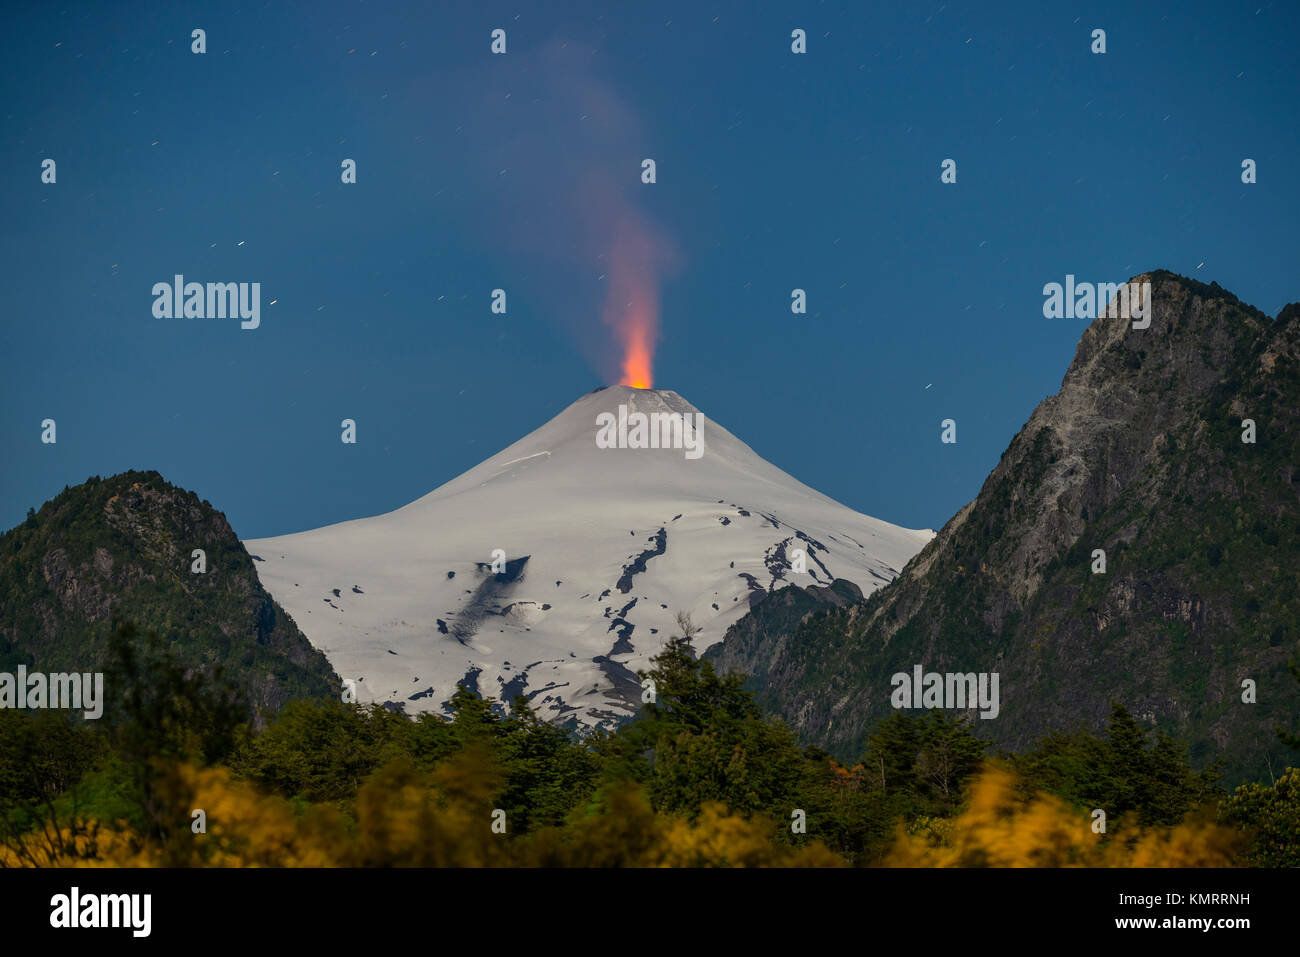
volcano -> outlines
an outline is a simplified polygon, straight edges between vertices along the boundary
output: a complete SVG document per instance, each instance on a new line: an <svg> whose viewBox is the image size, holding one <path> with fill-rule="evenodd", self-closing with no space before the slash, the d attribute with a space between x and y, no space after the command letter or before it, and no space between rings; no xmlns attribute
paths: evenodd
<svg viewBox="0 0 1300 957"><path fill-rule="evenodd" d="M461 475L397 511L285 536L246 541L263 584L344 679L355 679L358 699L416 712L443 709L459 683L506 703L522 692L542 717L580 727L611 726L635 713L643 693L635 674L675 631L678 612L688 613L698 629L693 645L702 652L764 596L789 584L816 585L847 578L867 594L890 581L936 532L905 529L856 512L808 487L767 461L706 416L697 437L704 449L687 455L678 447L600 446L597 420L700 421L698 410L674 391L612 386L585 395L535 431Z"/></svg>

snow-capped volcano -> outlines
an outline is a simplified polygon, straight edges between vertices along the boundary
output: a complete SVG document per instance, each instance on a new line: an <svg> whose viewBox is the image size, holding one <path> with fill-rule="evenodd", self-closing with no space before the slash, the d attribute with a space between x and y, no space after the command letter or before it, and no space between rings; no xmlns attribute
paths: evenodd
<svg viewBox="0 0 1300 957"><path fill-rule="evenodd" d="M634 674L674 631L677 612L688 612L698 628L697 651L713 643L762 595L790 583L815 584L845 577L868 593L889 581L935 534L930 530L909 530L857 513L808 487L769 463L725 429L705 417L697 437L692 428L699 411L675 392L616 386L588 393L531 434L427 495L391 513L285 536L246 541L262 581L344 679L356 680L359 700L401 704L410 712L442 708L461 681L481 694L508 701L523 692L542 716L587 726L619 720L639 708L641 689ZM667 447L648 448L640 412Z"/></svg>

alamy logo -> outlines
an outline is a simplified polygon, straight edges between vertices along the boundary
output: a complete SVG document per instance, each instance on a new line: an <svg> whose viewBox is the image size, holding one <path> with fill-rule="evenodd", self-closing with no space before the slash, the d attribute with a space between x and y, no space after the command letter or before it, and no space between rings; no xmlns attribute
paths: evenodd
<svg viewBox="0 0 1300 957"><path fill-rule="evenodd" d="M684 449L685 459L699 459L704 450L702 430L704 418L702 413L691 414L660 412L629 412L626 404L619 404L617 417L612 412L600 412L596 418L596 444L598 448L657 449Z"/></svg>
<svg viewBox="0 0 1300 957"><path fill-rule="evenodd" d="M0 709L59 709L84 710L84 717L89 720L96 720L102 717L104 673L28 673L25 665L19 665L16 674L0 672Z"/></svg>
<svg viewBox="0 0 1300 957"><path fill-rule="evenodd" d="M136 938L149 937L151 930L151 894L81 894L78 887L73 886L68 894L56 894L51 899L50 925L54 928L130 928Z"/></svg>
<svg viewBox="0 0 1300 957"><path fill-rule="evenodd" d="M891 695L891 703L894 708L958 709L979 708L983 719L996 718L1000 710L999 691L999 673L924 673L922 665L914 665L913 674L895 673L891 679L894 689Z"/></svg>
<svg viewBox="0 0 1300 957"><path fill-rule="evenodd" d="M153 314L156 318L241 318L241 329L256 329L260 324L260 282L214 283L185 282L182 274L175 274L173 283L157 282L151 290L154 297Z"/></svg>
<svg viewBox="0 0 1300 957"><path fill-rule="evenodd" d="M1043 312L1044 318L1097 319L1099 308L1103 310L1105 318L1133 319L1132 329L1147 329L1151 321L1151 283L1076 283L1073 274L1067 274L1065 285L1053 282L1043 286L1044 303Z"/></svg>

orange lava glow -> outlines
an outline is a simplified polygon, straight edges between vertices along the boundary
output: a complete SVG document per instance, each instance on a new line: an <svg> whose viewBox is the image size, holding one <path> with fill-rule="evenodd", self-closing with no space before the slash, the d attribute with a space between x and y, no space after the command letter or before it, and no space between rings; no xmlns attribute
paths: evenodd
<svg viewBox="0 0 1300 957"><path fill-rule="evenodd" d="M620 384L645 389L651 388L653 380L652 367L653 356L650 330L652 321L645 315L637 316L635 309L621 330L624 341L624 354Z"/></svg>
<svg viewBox="0 0 1300 957"><path fill-rule="evenodd" d="M625 219L620 225L610 253L609 286L602 316L605 324L613 330L619 363L619 384L644 389L652 388L654 352L659 335L659 292L656 279L659 254L654 239L635 219Z"/></svg>

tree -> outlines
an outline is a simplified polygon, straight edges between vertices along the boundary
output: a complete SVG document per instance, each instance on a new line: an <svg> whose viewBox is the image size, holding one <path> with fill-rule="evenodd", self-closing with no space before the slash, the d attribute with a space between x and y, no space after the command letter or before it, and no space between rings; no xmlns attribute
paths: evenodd
<svg viewBox="0 0 1300 957"><path fill-rule="evenodd" d="M251 718L236 689L224 680L219 668L186 668L152 631L142 637L134 622L122 622L114 630L110 642L113 663L107 676L110 686L118 689L116 705L110 716L115 733L116 750L131 778L143 834L162 848L162 863L169 865L189 858L192 835L188 817L177 818L173 809L192 805L190 784L177 772L180 763L214 764L227 758L235 748L241 732L247 729Z"/></svg>
<svg viewBox="0 0 1300 957"><path fill-rule="evenodd" d="M877 724L869 734L862 764L867 781L890 799L895 813L911 817L923 811L927 814L949 814L961 803L966 783L979 770L987 744L975 736L968 721L934 710L923 717L914 717L900 710L894 712Z"/></svg>
<svg viewBox="0 0 1300 957"><path fill-rule="evenodd" d="M962 797L965 784L979 770L987 744L973 735L969 721L950 716L941 711L931 711L920 732L920 748L915 765L915 773L925 789L925 793L937 810L945 813L956 809Z"/></svg>
<svg viewBox="0 0 1300 957"><path fill-rule="evenodd" d="M862 761L871 780L887 793L912 792L916 773L916 758L920 745L919 721L897 709L877 725L867 736L867 745Z"/></svg>
<svg viewBox="0 0 1300 957"><path fill-rule="evenodd" d="M1113 702L1105 738L1086 733L1048 735L1031 751L1012 760L1021 775L1020 789L1027 796L1037 790L1046 790L1080 807L1105 809L1112 832L1124 815L1132 815L1132 822L1143 827L1178 824L1191 809L1215 798L1221 764L1198 771L1190 765L1185 748L1164 732L1145 729L1119 704Z"/></svg>
<svg viewBox="0 0 1300 957"><path fill-rule="evenodd" d="M1243 863L1255 867L1300 867L1300 769L1290 768L1271 786L1253 782L1241 786L1220 806L1219 820L1246 834L1248 841Z"/></svg>
<svg viewBox="0 0 1300 957"><path fill-rule="evenodd" d="M539 718L524 695L518 695L512 703L510 716L501 723L500 760L506 772L505 785L498 799L498 806L505 810L513 832L523 834L541 827L562 825L571 811L588 797L594 789L599 772L599 761L594 753L575 740L571 733Z"/></svg>
<svg viewBox="0 0 1300 957"><path fill-rule="evenodd" d="M612 738L599 741L596 748L607 758L607 782L629 778L645 783L656 811L682 813L694 819L706 802L717 801L738 812L767 811L775 818L789 820L801 771L801 758L792 732L780 721L765 718L738 674L719 676L710 662L702 662L695 656L690 640L698 631L687 614L678 614L678 634L669 637L660 653L652 658L650 670L638 674L655 682L655 700L646 704L641 715Z"/></svg>
<svg viewBox="0 0 1300 957"><path fill-rule="evenodd" d="M247 742L231 760L235 771L286 797L315 802L351 802L365 779L386 761L408 753L409 741L416 729L408 718L377 705L361 706L331 699L318 701L304 700L290 702L262 732Z"/></svg>
<svg viewBox="0 0 1300 957"><path fill-rule="evenodd" d="M88 829L78 820L79 794L62 797L75 788L102 752L102 737L82 719L50 711L29 712L0 709L0 856L29 865L76 855L79 844L84 847Z"/></svg>

